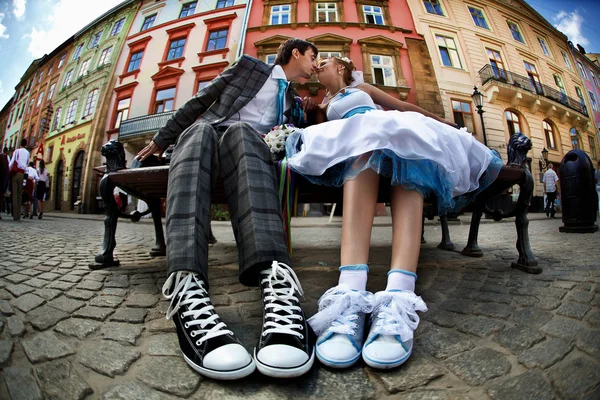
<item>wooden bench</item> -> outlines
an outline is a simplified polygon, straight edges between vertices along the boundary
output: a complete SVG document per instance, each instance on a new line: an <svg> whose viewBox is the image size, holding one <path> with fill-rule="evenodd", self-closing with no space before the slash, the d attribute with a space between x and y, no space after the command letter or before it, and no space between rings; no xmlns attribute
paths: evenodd
<svg viewBox="0 0 600 400"><path fill-rule="evenodd" d="M100 182L100 191L106 210L104 238L100 252L96 255L94 264L90 264L90 268L95 269L119 265L113 254L116 244L115 238L118 218L126 218L136 222L145 214L151 213L154 221L156 242L150 253L153 257L167 254L160 210L160 200L166 197L169 169L168 163L164 165L155 157L149 162L142 163L140 168L126 168L125 156L122 144L115 140L103 145L102 154L106 159L106 166L96 169L104 175ZM516 217L517 240L516 245L519 255L518 260L510 265L529 273L538 273L543 272L531 250L528 233L528 219L527 215L534 187L534 180L526 165L527 153L531 148L531 141L522 134L515 134L510 139L508 146L508 164L503 166L498 177L491 185L478 195L477 199L469 207L472 212L472 217L467 245L461 253L468 256L481 257L483 254L477 242L480 221L483 214L488 214L496 221L510 217ZM313 185L301 176L295 175L295 203L342 203L342 188ZM116 187L147 202L149 209L144 214L136 211L127 215L118 207L113 194ZM487 204L489 200L503 193L514 185L519 185L520 189L518 200L513 210L507 213L497 209L491 210ZM438 247L445 250L453 250L454 246L450 239L447 218L441 215L442 239ZM212 204L226 204L222 183L218 181L211 194ZM379 202L389 202L389 186L380 184ZM430 212L427 216L432 218L436 212ZM427 199L434 203L436 199Z"/></svg>

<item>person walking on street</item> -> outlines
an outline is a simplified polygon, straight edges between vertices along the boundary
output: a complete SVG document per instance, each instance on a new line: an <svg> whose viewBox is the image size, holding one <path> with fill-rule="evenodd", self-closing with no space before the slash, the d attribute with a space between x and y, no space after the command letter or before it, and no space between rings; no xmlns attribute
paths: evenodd
<svg viewBox="0 0 600 400"><path fill-rule="evenodd" d="M549 162L547 170L544 174L543 178L544 188L544 192L547 198L546 203L545 211L547 217L555 218L555 209L554 204L557 197L558 192L559 188L559 179L556 173L553 169L553 164Z"/></svg>
<svg viewBox="0 0 600 400"><path fill-rule="evenodd" d="M38 181L36 190L38 206L38 219L42 219L43 213L43 204L46 192L46 189L48 185L48 172L46 168L45 169L45 164L43 160L39 160L38 177Z"/></svg>
<svg viewBox="0 0 600 400"><path fill-rule="evenodd" d="M5 209L5 194L7 190L9 179L8 180L9 170L9 164L8 149L9 148L5 147L3 153L0 153L0 203L1 207L0 208L0 219L2 219L1 215L1 211Z"/></svg>
<svg viewBox="0 0 600 400"><path fill-rule="evenodd" d="M33 219L34 214L32 205L34 204L36 200L34 195L37 182L39 179L36 169L34 167L34 161L30 162L26 172L27 177L25 185L25 193L23 202L26 205L25 210L25 217L30 217L28 218Z"/></svg>
<svg viewBox="0 0 600 400"><path fill-rule="evenodd" d="M9 164L9 171L14 170L11 178L12 196L12 209L13 219L18 222L21 218L21 208L23 188L23 181L25 172L28 166L30 155L29 151L25 148L27 144L27 139L22 139L20 148L15 150Z"/></svg>
<svg viewBox="0 0 600 400"><path fill-rule="evenodd" d="M596 189L598 196L598 208L597 210L600 216L600 160L597 165L597 170L596 168L595 175Z"/></svg>

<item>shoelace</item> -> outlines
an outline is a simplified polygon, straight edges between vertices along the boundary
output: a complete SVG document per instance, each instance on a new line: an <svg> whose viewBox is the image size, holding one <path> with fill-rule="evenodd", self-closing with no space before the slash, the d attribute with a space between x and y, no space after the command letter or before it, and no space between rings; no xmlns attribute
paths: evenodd
<svg viewBox="0 0 600 400"><path fill-rule="evenodd" d="M302 329L303 325L296 322L303 322L300 306L293 304L300 302L294 293L298 293L303 297L303 291L298 279L291 267L283 263L273 261L271 268L261 271L261 274L269 276L261 280L261 286L268 281L268 287L264 288L265 317L265 321L263 336L273 333L291 334L304 340L304 335L293 329Z"/></svg>
<svg viewBox="0 0 600 400"><path fill-rule="evenodd" d="M424 301L414 293L409 291L393 292L383 291L375 294L375 304L372 316L375 326L371 332L375 334L388 335L399 335L404 342L413 339L413 333L417 328L420 320L416 311L427 311L427 307Z"/></svg>
<svg viewBox="0 0 600 400"><path fill-rule="evenodd" d="M163 286L162 292L166 299L172 299L166 314L166 319L170 319L182 306L187 306L188 310L181 313L182 317L192 316L192 320L184 323L186 330L191 326L197 326L200 328L189 333L192 338L198 335L204 335L195 342L198 347L205 341L219 336L233 334L223 322L215 322L220 317L214 311L214 307L210 303L210 299L202 281L197 279L193 273L182 271L171 274ZM175 280L174 290L170 293L168 293L174 282Z"/></svg>
<svg viewBox="0 0 600 400"><path fill-rule="evenodd" d="M357 312L370 313L373 309L373 294L366 291L353 291L348 287L344 285L339 285L330 289L321 296L318 304L319 308L319 312L309 319L308 322L318 336L326 331L343 334L355 335L358 326L354 321L359 318Z"/></svg>

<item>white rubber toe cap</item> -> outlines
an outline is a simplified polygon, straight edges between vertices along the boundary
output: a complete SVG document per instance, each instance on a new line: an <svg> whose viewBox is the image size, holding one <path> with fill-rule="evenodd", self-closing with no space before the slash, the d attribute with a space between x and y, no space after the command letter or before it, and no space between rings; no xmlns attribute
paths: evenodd
<svg viewBox="0 0 600 400"><path fill-rule="evenodd" d="M309 356L303 351L294 347L286 345L275 344L263 347L256 355L258 361L263 364L274 367L283 368L292 368L300 366L304 364L309 360Z"/></svg>
<svg viewBox="0 0 600 400"><path fill-rule="evenodd" d="M356 359L360 353L351 342L347 335L335 334L324 342L317 345L317 352L319 359L331 362L348 362Z"/></svg>
<svg viewBox="0 0 600 400"><path fill-rule="evenodd" d="M364 361L372 367L385 369L395 367L405 362L412 352L407 352L400 342L393 337L387 336L380 336L378 339L370 343L364 347L362 352Z"/></svg>
<svg viewBox="0 0 600 400"><path fill-rule="evenodd" d="M231 371L240 369L251 363L252 359L250 355L242 345L236 343L232 343L220 347L210 352L203 359L203 367L219 371Z"/></svg>

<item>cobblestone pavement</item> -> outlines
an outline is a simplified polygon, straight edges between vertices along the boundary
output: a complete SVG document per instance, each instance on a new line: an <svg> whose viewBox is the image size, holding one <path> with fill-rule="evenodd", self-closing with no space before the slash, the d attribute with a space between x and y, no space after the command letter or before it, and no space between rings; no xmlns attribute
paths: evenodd
<svg viewBox="0 0 600 400"><path fill-rule="evenodd" d="M89 271L88 264L98 249L104 226L100 221L46 217L41 221L0 220L0 399L6 399L287 399L319 398L338 399L600 399L600 234L559 234L560 220L539 220L530 222L531 244L545 272L533 276L510 268L510 262L516 259L514 223L482 224L479 244L486 254L479 260L436 249L441 230L430 223L426 227L427 244L422 245L417 291L426 301L430 310L422 315L413 356L403 367L389 372L378 372L361 363L347 371L332 371L317 364L306 377L284 381L268 379L257 373L239 382L217 382L204 379L189 369L180 356L172 322L165 320L166 303L159 294L166 275L165 258L151 258L146 254L153 242L152 224L120 223L117 252L123 266L101 271ZM210 251L212 303L249 350L253 348L260 332L261 312L258 290L241 286L237 280L236 252L232 232L227 223L216 223L212 226L219 243ZM314 314L318 297L337 282L340 226L328 225L325 217L320 224L295 227L293 261L306 293L305 307L308 315ZM390 257L390 227L385 222L374 228L369 290L382 290ZM450 229L458 250L465 245L469 226L456 224Z"/></svg>

